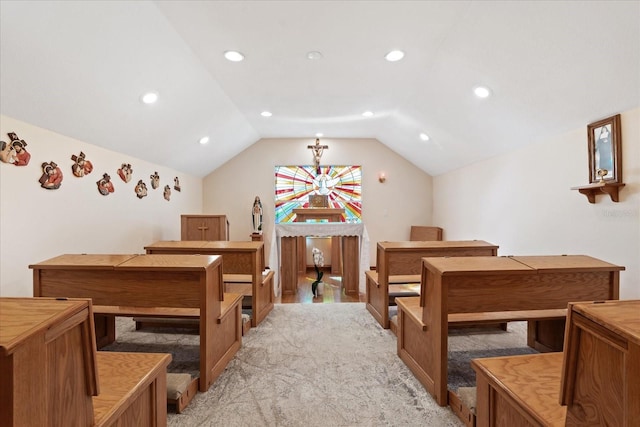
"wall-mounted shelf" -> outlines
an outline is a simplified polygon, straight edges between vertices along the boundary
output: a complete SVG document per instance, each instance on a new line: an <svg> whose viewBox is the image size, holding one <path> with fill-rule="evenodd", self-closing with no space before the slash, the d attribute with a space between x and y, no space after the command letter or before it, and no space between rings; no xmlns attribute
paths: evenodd
<svg viewBox="0 0 640 427"><path fill-rule="evenodd" d="M608 194L613 202L618 202L619 189L626 185L622 183L599 182L583 186L573 187L572 186L571 190L578 190L580 193L585 195L590 203L595 203L595 196L598 194Z"/></svg>

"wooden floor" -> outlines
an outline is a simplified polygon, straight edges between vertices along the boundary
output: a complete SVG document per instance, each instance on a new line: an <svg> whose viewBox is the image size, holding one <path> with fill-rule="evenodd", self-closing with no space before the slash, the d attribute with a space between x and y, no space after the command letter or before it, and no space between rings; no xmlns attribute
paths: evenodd
<svg viewBox="0 0 640 427"><path fill-rule="evenodd" d="M306 274L300 274L298 277L297 294L293 295L283 295L279 298L275 298L277 303L329 303L352 302L365 302L365 295L353 296L345 295L341 283L341 277L337 276L331 275L329 269L323 269L324 273L322 280L324 283L324 292L321 296L314 298L311 289L311 284L315 281L316 275L314 268L309 268Z"/></svg>

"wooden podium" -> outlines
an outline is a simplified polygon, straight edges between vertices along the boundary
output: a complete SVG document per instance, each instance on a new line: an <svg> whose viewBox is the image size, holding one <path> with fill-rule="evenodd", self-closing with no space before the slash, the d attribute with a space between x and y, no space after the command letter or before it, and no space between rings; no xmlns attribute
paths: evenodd
<svg viewBox="0 0 640 427"><path fill-rule="evenodd" d="M342 222L342 218L345 211L345 208L300 208L298 209L293 209L293 213L296 214L295 222L307 222L307 220L326 220L329 222ZM338 237L332 237L331 246L331 274L341 274L342 270L341 259L341 249L340 242L342 240ZM299 237L297 247L298 273L306 273L307 266L306 259L306 237Z"/></svg>
<svg viewBox="0 0 640 427"><path fill-rule="evenodd" d="M229 240L229 223L225 215L181 215L181 240L195 241L199 240L204 241L224 241Z"/></svg>

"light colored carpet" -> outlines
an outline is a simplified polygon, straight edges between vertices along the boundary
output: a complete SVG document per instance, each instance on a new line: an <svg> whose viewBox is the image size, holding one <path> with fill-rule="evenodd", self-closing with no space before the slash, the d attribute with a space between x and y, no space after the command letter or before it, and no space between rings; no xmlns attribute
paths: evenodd
<svg viewBox="0 0 640 427"><path fill-rule="evenodd" d="M366 310L363 303L342 303L338 304L278 304L266 319L243 338L242 348L207 393L199 393L182 414L168 413L168 426L441 426L463 426L448 407L439 407L397 356L395 336L388 330L382 329ZM114 351L171 352L174 358L169 371L197 373L198 335L180 330L135 331L131 319L118 319L117 342L107 348ZM450 354L455 370L449 374L457 386L473 385L475 378L468 364L470 351L487 350L493 354L495 348L507 348L509 352L519 352L525 340L525 327L516 325L509 332L464 330L450 335Z"/></svg>

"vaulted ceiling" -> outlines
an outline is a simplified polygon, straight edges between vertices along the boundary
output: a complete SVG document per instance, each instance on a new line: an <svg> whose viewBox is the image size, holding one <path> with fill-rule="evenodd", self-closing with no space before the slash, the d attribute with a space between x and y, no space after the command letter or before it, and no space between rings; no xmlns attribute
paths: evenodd
<svg viewBox="0 0 640 427"><path fill-rule="evenodd" d="M316 138L375 138L429 174L436 175L528 144L640 105L640 1L122 1L0 1L0 113L96 145L199 176L207 174L262 138ZM228 62L222 53L234 49L246 55L243 62ZM160 97L153 106L140 103L142 93L154 90ZM389 63L383 56L395 48L406 52L403 60ZM472 89L480 84L490 88L490 98L478 99ZM321 52L321 59L307 59L308 52ZM197 142L205 135L211 139L205 146ZM420 132L429 135L429 141L419 139ZM271 111L272 117L262 117L262 111Z"/></svg>

